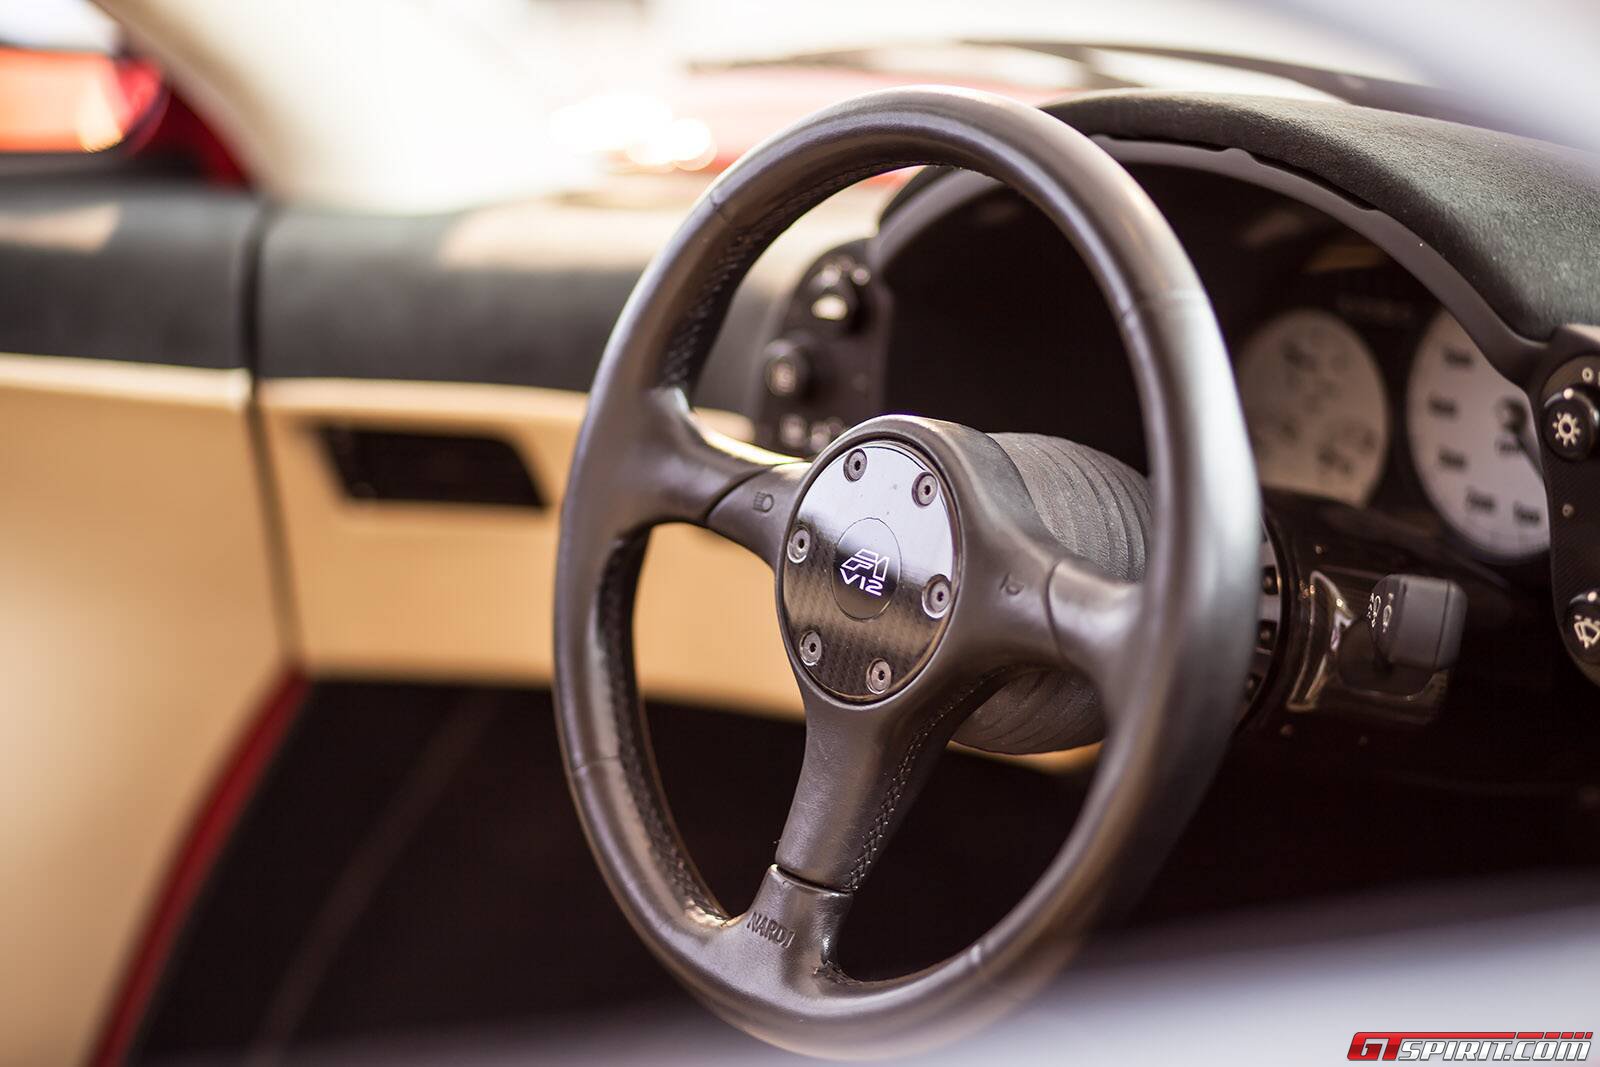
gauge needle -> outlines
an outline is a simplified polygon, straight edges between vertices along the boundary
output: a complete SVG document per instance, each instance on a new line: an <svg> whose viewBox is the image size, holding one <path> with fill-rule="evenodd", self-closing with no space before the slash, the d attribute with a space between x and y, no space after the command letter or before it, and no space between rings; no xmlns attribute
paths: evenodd
<svg viewBox="0 0 1600 1067"><path fill-rule="evenodd" d="M1539 476L1543 477L1538 442L1533 434L1528 409L1515 398L1506 397L1497 402L1497 416L1501 429L1515 439L1521 452Z"/></svg>

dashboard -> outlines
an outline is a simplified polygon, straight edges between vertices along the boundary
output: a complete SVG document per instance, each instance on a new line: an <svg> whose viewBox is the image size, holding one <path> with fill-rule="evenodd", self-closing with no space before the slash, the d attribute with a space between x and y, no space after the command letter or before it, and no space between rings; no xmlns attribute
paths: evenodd
<svg viewBox="0 0 1600 1067"><path fill-rule="evenodd" d="M1376 244L1310 211L1207 175L1135 168L1191 250L1212 295L1234 358L1236 379L1262 486L1375 510L1445 539L1486 564L1512 569L1541 560L1550 544L1536 423L1526 394L1497 371L1455 318L1424 285ZM814 265L768 351L758 404L763 445L812 453L848 424L884 411L905 411L979 426L1068 436L1145 469L1138 402L1114 324L1074 250L1034 210L1007 191L993 188L928 228L906 235L891 221L873 247L860 243L832 251Z"/></svg>
<svg viewBox="0 0 1600 1067"><path fill-rule="evenodd" d="M1533 341L1517 315L1518 279L1477 276L1368 202L1224 144L1232 131L1218 126L1208 148L1100 138L1137 178L1177 231L1206 286L1228 344L1266 505L1261 632L1242 729L1350 750L1415 775L1501 779L1526 756L1526 778L1550 779L1550 737L1598 736L1594 684L1600 684L1600 607L1588 609L1584 591L1600 586L1600 538L1584 518L1600 508L1600 464L1569 460L1562 435L1593 433L1585 408L1600 372L1600 336L1588 314ZM759 444L797 454L815 453L845 427L886 411L962 422L983 430L1050 434L1093 446L1148 474L1137 395L1117 327L1081 257L1028 203L986 178L957 172L923 172L886 209L876 233L828 250L805 272L774 319L752 406ZM1448 583L1470 605L1449 661L1370 669L1379 626L1366 613L1397 580Z"/></svg>

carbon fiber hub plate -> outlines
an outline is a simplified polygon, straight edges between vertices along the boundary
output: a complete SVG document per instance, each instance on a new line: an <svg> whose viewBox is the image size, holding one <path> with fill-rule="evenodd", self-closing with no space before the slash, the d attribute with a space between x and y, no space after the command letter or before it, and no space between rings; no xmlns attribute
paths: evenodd
<svg viewBox="0 0 1600 1067"><path fill-rule="evenodd" d="M886 697L907 683L930 658L954 607L957 551L956 525L946 486L926 459L899 443L868 442L836 456L814 479L800 502L792 531L803 527L806 552L789 552L782 563L780 616L803 669L823 688L843 700L864 701ZM932 608L924 605L928 585L940 580L951 584L942 597L935 592Z"/></svg>

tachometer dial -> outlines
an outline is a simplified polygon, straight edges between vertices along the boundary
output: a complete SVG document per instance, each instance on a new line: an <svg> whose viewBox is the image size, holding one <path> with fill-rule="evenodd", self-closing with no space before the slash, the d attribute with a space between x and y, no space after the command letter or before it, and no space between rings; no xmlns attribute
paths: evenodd
<svg viewBox="0 0 1600 1067"><path fill-rule="evenodd" d="M1430 502L1455 532L1483 555L1501 561L1524 560L1548 548L1549 538L1544 487L1539 465L1537 431L1526 395L1497 372L1452 316L1441 311L1423 336L1411 368L1407 400L1407 428L1414 464Z"/></svg>
<svg viewBox="0 0 1600 1067"><path fill-rule="evenodd" d="M1288 311L1270 320L1246 343L1238 362L1239 390L1262 485L1330 498L1359 506L1367 501L1381 477L1389 447L1390 414L1383 380L1370 349L1355 330L1332 313L1310 308Z"/></svg>

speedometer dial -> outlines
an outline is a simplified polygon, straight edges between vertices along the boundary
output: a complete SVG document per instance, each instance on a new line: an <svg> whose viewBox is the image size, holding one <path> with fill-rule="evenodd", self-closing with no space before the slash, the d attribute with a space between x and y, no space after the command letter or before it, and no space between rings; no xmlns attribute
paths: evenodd
<svg viewBox="0 0 1600 1067"><path fill-rule="evenodd" d="M1497 372L1453 317L1441 311L1424 335L1412 364L1407 397L1407 430L1414 463L1424 489L1434 507L1457 534L1484 555L1504 562L1528 558L1548 548L1549 535L1535 426L1526 395Z"/></svg>
<svg viewBox="0 0 1600 1067"><path fill-rule="evenodd" d="M1390 417L1385 386L1370 349L1352 327L1330 312L1309 308L1289 311L1272 319L1247 342L1238 361L1239 391L1262 485L1330 498L1358 506L1366 503L1382 474L1390 436Z"/></svg>

